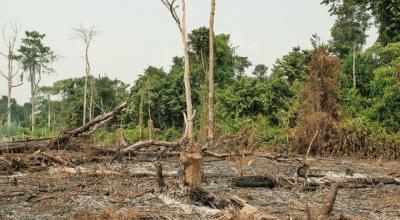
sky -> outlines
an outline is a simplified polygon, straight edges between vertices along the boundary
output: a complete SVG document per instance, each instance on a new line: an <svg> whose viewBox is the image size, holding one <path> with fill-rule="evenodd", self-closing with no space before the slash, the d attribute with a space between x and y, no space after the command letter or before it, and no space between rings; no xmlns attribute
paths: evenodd
<svg viewBox="0 0 400 220"><path fill-rule="evenodd" d="M91 70L94 75L106 75L132 85L137 78L148 65L163 67L167 71L170 67L174 55L182 56L181 39L177 28L170 15L159 0L0 0L0 26L10 22L16 22L21 26L20 39L26 30L30 31L34 30L46 34L45 43L60 57L52 66L56 72L44 77L40 85L50 85L55 81L71 77L79 77L84 76L85 69L84 58L84 45L78 39L74 39L74 29L81 24L88 26L94 25L100 33L94 40L90 49ZM294 45L306 48L311 48L310 39L312 34L317 33L323 41L329 41L330 29L334 22L335 17L330 17L326 6L320 5L320 0L217 0L215 23L215 33L231 33L232 44L238 47L237 51L239 55L248 57L253 64L265 64L271 68L276 59L288 53ZM188 31L203 26L208 26L210 5L209 0L187 0L187 19ZM13 92L18 103L29 102L29 83L25 82L23 86L15 88ZM0 79L0 95L6 95L6 79ZM371 44L376 38L376 34L372 29L368 43ZM4 59L0 59L0 70L6 71L6 64ZM0 40L0 50L4 50L4 45Z"/></svg>

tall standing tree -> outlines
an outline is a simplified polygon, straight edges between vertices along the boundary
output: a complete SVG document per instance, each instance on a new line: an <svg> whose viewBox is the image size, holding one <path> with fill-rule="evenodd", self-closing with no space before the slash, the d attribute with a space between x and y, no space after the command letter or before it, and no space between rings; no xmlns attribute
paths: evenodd
<svg viewBox="0 0 400 220"><path fill-rule="evenodd" d="M400 9L400 5L398 0L322 0L321 3L330 6L330 11L332 15L340 15L343 8L352 7L364 7L368 9L374 19L376 25L378 29L379 36L377 41L385 45L396 42L400 41L400 23L399 19Z"/></svg>
<svg viewBox="0 0 400 220"><path fill-rule="evenodd" d="M14 84L14 78L18 75L20 68L20 62L15 70L15 61L18 60L14 50L17 37L18 37L18 27L16 23L10 23L8 30L8 33L6 33L7 26L4 26L2 31L3 41L7 51L4 53L0 51L0 55L7 59L7 72L6 74L0 71L1 75L7 80L7 90L8 94L7 109L7 125L11 127L12 111L12 89L21 85L22 85L22 82L18 83L19 84Z"/></svg>
<svg viewBox="0 0 400 220"><path fill-rule="evenodd" d="M260 64L256 65L252 73L254 75L261 81L261 79L265 77L267 73L268 69L269 68L265 65L263 64Z"/></svg>
<svg viewBox="0 0 400 220"><path fill-rule="evenodd" d="M193 110L192 101L190 81L190 72L188 40L186 22L186 0L181 0L181 4L176 4L176 0L160 0L166 8L167 8L175 22L179 30L181 35L184 55L184 80L186 103L186 113L184 113L185 123L185 130L184 137L191 143L193 136L193 122L194 114ZM179 7L181 7L181 16L179 16L176 10Z"/></svg>
<svg viewBox="0 0 400 220"><path fill-rule="evenodd" d="M183 169L182 178L184 185L189 186L189 192L196 191L200 187L202 179L203 179L202 174L202 158L201 153L199 148L194 147L193 140L193 120L195 113L192 109L192 100L189 71L189 56L188 39L186 25L186 0L181 0L181 4L179 5L176 4L176 0L161 0L164 6L168 9L177 25L179 30L181 34L182 42L184 53L184 83L185 87L186 109L186 115L184 112L185 128L185 132L180 144L186 148L181 155L180 160L183 165ZM181 17L177 14L176 9L181 6L182 12Z"/></svg>
<svg viewBox="0 0 400 220"><path fill-rule="evenodd" d="M51 102L51 97L55 92L53 87L43 86L41 87L40 88L40 92L44 95L46 96L47 102L47 127L50 128L51 124L51 120L52 116L51 111L52 111Z"/></svg>
<svg viewBox="0 0 400 220"><path fill-rule="evenodd" d="M234 66L236 74L240 77L241 77L245 74L245 70L251 66L252 66L252 64L248 59L248 57L235 56L234 59L235 59Z"/></svg>
<svg viewBox="0 0 400 220"><path fill-rule="evenodd" d="M355 5L344 2L341 6L336 9L337 18L335 24L331 30L332 40L331 42L334 52L339 55L339 57L343 58L347 56L352 56L352 68L353 84L353 88L356 88L356 58L358 51L360 51L365 43L367 37L366 32L370 25L370 16L368 12L368 8L364 5Z"/></svg>
<svg viewBox="0 0 400 220"><path fill-rule="evenodd" d="M215 4L216 6L215 0L211 0L210 22L209 35L209 63L208 84L209 84L208 89L209 87L208 96L208 144L209 146L213 146L214 138L214 42L215 36L214 31L215 9Z"/></svg>
<svg viewBox="0 0 400 220"><path fill-rule="evenodd" d="M24 71L28 72L28 79L31 85L31 124L32 134L35 130L35 122L36 100L36 96L39 91L39 85L43 73L52 71L52 69L48 67L48 64L52 63L56 58L53 51L49 47L44 45L43 41L46 35L40 33L36 31L26 31L25 33L26 37L22 39L22 44L19 50L20 53L19 58L22 65Z"/></svg>
<svg viewBox="0 0 400 220"><path fill-rule="evenodd" d="M95 36L99 34L99 32L95 30L95 28L93 24L90 28L85 27L81 24L79 28L75 28L74 30L77 38L83 41L83 42L85 46L85 80L84 91L83 112L83 124L87 123L86 122L87 114L87 109L88 87L88 82L89 78L91 78L91 90L90 94L89 113L89 120L93 119L92 118L93 101L94 93L94 81L95 83L94 77L89 77L91 76L91 69L89 57L89 50L91 43Z"/></svg>
<svg viewBox="0 0 400 220"><path fill-rule="evenodd" d="M208 59L209 55L209 28L205 27L201 27L199 28L194 30L190 33L188 35L188 41L189 47L194 54L197 60L200 60L202 65L203 70L206 78L208 74L209 63Z"/></svg>

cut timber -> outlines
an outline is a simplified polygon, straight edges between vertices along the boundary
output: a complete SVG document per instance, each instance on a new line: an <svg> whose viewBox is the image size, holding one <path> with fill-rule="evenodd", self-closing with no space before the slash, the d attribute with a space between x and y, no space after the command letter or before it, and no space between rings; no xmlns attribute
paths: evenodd
<svg viewBox="0 0 400 220"><path fill-rule="evenodd" d="M202 166L202 157L200 153L194 153L182 152L181 155L180 159L181 163L183 166L183 177L184 185L188 186L190 191L194 191L200 187L202 180L203 173Z"/></svg>

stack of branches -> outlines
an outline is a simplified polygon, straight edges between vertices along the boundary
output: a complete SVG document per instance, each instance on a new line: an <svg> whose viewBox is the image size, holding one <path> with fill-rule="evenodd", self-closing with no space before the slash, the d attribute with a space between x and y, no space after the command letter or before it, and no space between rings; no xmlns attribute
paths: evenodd
<svg viewBox="0 0 400 220"><path fill-rule="evenodd" d="M110 155L114 156L113 160L120 159L124 156L140 156L138 155L147 156L162 156L160 155L166 156L170 155L171 156L177 156L181 154L175 150L180 149L180 142L170 142L151 140L145 141L140 141L136 143L125 148L105 148L98 146L94 146L92 149L95 154Z"/></svg>
<svg viewBox="0 0 400 220"><path fill-rule="evenodd" d="M0 175L10 175L16 172L20 172L26 170L32 172L37 172L45 170L53 166L74 167L74 164L67 160L60 157L56 155L53 155L49 153L39 150L27 156L23 155L7 155L3 157L0 157Z"/></svg>

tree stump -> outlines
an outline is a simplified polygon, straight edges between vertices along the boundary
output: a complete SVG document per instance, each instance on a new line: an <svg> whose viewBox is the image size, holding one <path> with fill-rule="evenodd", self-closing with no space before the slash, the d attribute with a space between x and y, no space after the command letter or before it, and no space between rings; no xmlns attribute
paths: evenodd
<svg viewBox="0 0 400 220"><path fill-rule="evenodd" d="M163 168L161 163L159 162L158 161L155 165L156 171L156 176L158 185L158 189L161 194L163 192L165 187L165 183L163 175Z"/></svg>
<svg viewBox="0 0 400 220"><path fill-rule="evenodd" d="M203 173L202 166L202 157L200 153L196 153L182 152L181 155L180 160L183 166L183 173L182 173L184 185L189 187L189 191L193 191L199 188L201 184L202 180Z"/></svg>

